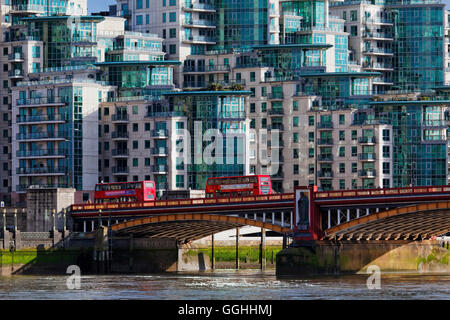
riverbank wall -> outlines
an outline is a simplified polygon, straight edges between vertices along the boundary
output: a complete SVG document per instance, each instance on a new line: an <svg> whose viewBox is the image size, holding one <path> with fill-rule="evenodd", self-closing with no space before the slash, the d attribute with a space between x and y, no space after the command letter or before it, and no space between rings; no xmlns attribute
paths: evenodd
<svg viewBox="0 0 450 320"><path fill-rule="evenodd" d="M414 241L410 242L402 241L343 241L335 243L328 241L317 241L306 246L291 247L283 250L277 254L276 271L277 276L294 276L328 274L366 273L369 266L375 265L383 272L408 272L431 273L443 273L450 274L450 252L447 244L437 241Z"/></svg>

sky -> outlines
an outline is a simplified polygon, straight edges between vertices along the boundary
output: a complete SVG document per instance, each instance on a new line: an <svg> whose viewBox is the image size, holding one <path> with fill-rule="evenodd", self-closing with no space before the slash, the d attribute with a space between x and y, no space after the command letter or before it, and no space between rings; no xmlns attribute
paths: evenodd
<svg viewBox="0 0 450 320"><path fill-rule="evenodd" d="M109 7L109 5L114 4L117 2L114 0L88 0L88 11L91 12L108 11Z"/></svg>
<svg viewBox="0 0 450 320"><path fill-rule="evenodd" d="M117 2L114 0L88 0L88 6L89 12L107 11L109 7L107 7L111 4L115 4ZM446 9L449 10L450 8L450 0L443 0L443 1L446 5Z"/></svg>

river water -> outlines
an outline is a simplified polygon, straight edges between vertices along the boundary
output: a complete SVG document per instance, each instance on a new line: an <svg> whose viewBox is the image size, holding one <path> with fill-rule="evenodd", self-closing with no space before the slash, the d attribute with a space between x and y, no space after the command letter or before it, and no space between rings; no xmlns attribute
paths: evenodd
<svg viewBox="0 0 450 320"><path fill-rule="evenodd" d="M368 290L366 283L369 275L326 276L305 278L287 279L280 279L275 276L274 270L261 271L257 270L217 270L213 272L143 275L126 275L82 276L80 289L68 290L67 283L68 276L22 276L0 277L0 300L19 299L62 299L66 300L89 299L179 299L188 300L192 299L219 300L231 299L242 300L252 299L259 300L279 299L286 300L331 299L434 299L450 299L450 275L388 274L381 274L381 289Z"/></svg>

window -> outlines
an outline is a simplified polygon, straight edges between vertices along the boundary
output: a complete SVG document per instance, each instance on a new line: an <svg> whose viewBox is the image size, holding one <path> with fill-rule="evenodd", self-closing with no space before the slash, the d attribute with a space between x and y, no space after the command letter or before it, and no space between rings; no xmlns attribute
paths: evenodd
<svg viewBox="0 0 450 320"><path fill-rule="evenodd" d="M170 6L176 6L176 0L170 0L169 3Z"/></svg>
<svg viewBox="0 0 450 320"><path fill-rule="evenodd" d="M166 13L162 13L162 22L165 23L166 21ZM164 4L163 4L164 7L166 5ZM165 1L163 0L164 2L165 3Z"/></svg>
<svg viewBox="0 0 450 320"><path fill-rule="evenodd" d="M293 101L293 109L294 111L298 111L299 107L298 109L298 101Z"/></svg>
<svg viewBox="0 0 450 320"><path fill-rule="evenodd" d="M351 26L351 30L350 35L352 36L356 36L358 35L357 30L357 26Z"/></svg>
<svg viewBox="0 0 450 320"><path fill-rule="evenodd" d="M145 166L150 166L150 158L145 158ZM148 180L147 178L146 180Z"/></svg>
<svg viewBox="0 0 450 320"><path fill-rule="evenodd" d="M139 177L135 175L133 177L133 181L139 181Z"/></svg>
<svg viewBox="0 0 450 320"><path fill-rule="evenodd" d="M261 87L261 95L262 97L266 97L267 95L267 88L265 87Z"/></svg>
<svg viewBox="0 0 450 320"><path fill-rule="evenodd" d="M390 188L390 179L383 179L383 188Z"/></svg>
<svg viewBox="0 0 450 320"><path fill-rule="evenodd" d="M352 163L352 173L356 173L357 171L357 163Z"/></svg>
<svg viewBox="0 0 450 320"><path fill-rule="evenodd" d="M132 114L138 114L139 113L139 109L138 106L132 106Z"/></svg>
<svg viewBox="0 0 450 320"><path fill-rule="evenodd" d="M150 140L145 140L145 141L144 145L146 146L144 146L145 148L146 149L150 149Z"/></svg>
<svg viewBox="0 0 450 320"><path fill-rule="evenodd" d="M267 104L268 103L265 102L261 103L261 112L267 112Z"/></svg>
<svg viewBox="0 0 450 320"><path fill-rule="evenodd" d="M256 109L255 104L256 103L250 103L250 111L251 113L255 113L255 107Z"/></svg>
<svg viewBox="0 0 450 320"><path fill-rule="evenodd" d="M255 93L256 89L254 88L250 88L251 93L251 97L255 97L256 91Z"/></svg>
<svg viewBox="0 0 450 320"><path fill-rule="evenodd" d="M383 129L382 133L383 139L383 141L390 141L390 130L388 129Z"/></svg>
<svg viewBox="0 0 450 320"><path fill-rule="evenodd" d="M351 156L353 157L357 157L357 146L352 146L351 149Z"/></svg>
<svg viewBox="0 0 450 320"><path fill-rule="evenodd" d="M250 123L250 127L251 129L255 129L255 119L251 119Z"/></svg>
<svg viewBox="0 0 450 320"><path fill-rule="evenodd" d="M350 13L350 21L356 21L358 20L357 17L358 19L357 14L357 10L351 10Z"/></svg>
<svg viewBox="0 0 450 320"><path fill-rule="evenodd" d="M341 125L345 125L345 116L344 114L340 114L339 117L339 124Z"/></svg>
<svg viewBox="0 0 450 320"><path fill-rule="evenodd" d="M345 173L345 163L339 163L339 173Z"/></svg>
<svg viewBox="0 0 450 320"><path fill-rule="evenodd" d="M293 125L294 127L298 127L299 125L299 118L297 117L293 117Z"/></svg>
<svg viewBox="0 0 450 320"><path fill-rule="evenodd" d="M6 162L4 163L3 164L3 169L4 171L8 171L8 163Z"/></svg>
<svg viewBox="0 0 450 320"><path fill-rule="evenodd" d="M293 174L299 174L299 165L298 164L294 164L293 167Z"/></svg>
<svg viewBox="0 0 450 320"><path fill-rule="evenodd" d="M150 123L145 123L145 131L150 131Z"/></svg>
<svg viewBox="0 0 450 320"><path fill-rule="evenodd" d="M176 187L179 188L184 188L184 175L176 175Z"/></svg>
<svg viewBox="0 0 450 320"><path fill-rule="evenodd" d="M383 174L390 174L390 163L388 162L383 162Z"/></svg>
<svg viewBox="0 0 450 320"><path fill-rule="evenodd" d="M176 38L176 28L173 28L169 29L169 37L172 38Z"/></svg>
<svg viewBox="0 0 450 320"><path fill-rule="evenodd" d="M341 141L345 141L345 131L339 131L339 140Z"/></svg>
<svg viewBox="0 0 450 320"><path fill-rule="evenodd" d="M255 72L250 72L250 82L254 82L255 80Z"/></svg>
<svg viewBox="0 0 450 320"><path fill-rule="evenodd" d="M308 134L308 138L309 142L314 142L314 132L309 132Z"/></svg>
<svg viewBox="0 0 450 320"><path fill-rule="evenodd" d="M104 110L104 115L107 116L109 115L109 108L105 107Z"/></svg>
<svg viewBox="0 0 450 320"><path fill-rule="evenodd" d="M176 46L174 43L173 45L169 45L169 54L176 54Z"/></svg>
<svg viewBox="0 0 450 320"><path fill-rule="evenodd" d="M294 159L298 159L299 157L299 149L293 149L293 157Z"/></svg>
<svg viewBox="0 0 450 320"><path fill-rule="evenodd" d="M294 143L298 143L299 141L299 133L295 132L294 134L293 132L293 141Z"/></svg>
<svg viewBox="0 0 450 320"><path fill-rule="evenodd" d="M309 126L314 126L314 121L315 123L314 119L314 116L309 116L308 119Z"/></svg>
<svg viewBox="0 0 450 320"><path fill-rule="evenodd" d="M134 149L138 149L138 142L139 141L135 140L132 142L133 148Z"/></svg>
<svg viewBox="0 0 450 320"><path fill-rule="evenodd" d="M344 190L345 188L345 181L344 179L340 179L339 182L339 186L341 190Z"/></svg>
<svg viewBox="0 0 450 320"><path fill-rule="evenodd" d="M107 125L104 125L104 131L105 135L107 133L109 133L109 125L105 124Z"/></svg>
<svg viewBox="0 0 450 320"><path fill-rule="evenodd" d="M314 164L309 164L309 166L308 170L309 174L314 174L315 171Z"/></svg>
<svg viewBox="0 0 450 320"><path fill-rule="evenodd" d="M357 140L357 131L356 130L352 130L352 139L353 141Z"/></svg>
<svg viewBox="0 0 450 320"><path fill-rule="evenodd" d="M143 25L143 16L141 15L137 15L136 18L136 25Z"/></svg>
<svg viewBox="0 0 450 320"><path fill-rule="evenodd" d="M176 22L176 12L170 12L169 17L169 22Z"/></svg>
<svg viewBox="0 0 450 320"><path fill-rule="evenodd" d="M261 127L263 128L267 128L267 119L263 118L262 120L261 118Z"/></svg>
<svg viewBox="0 0 450 320"><path fill-rule="evenodd" d="M314 148L309 148L309 158L313 158L314 156Z"/></svg>
<svg viewBox="0 0 450 320"><path fill-rule="evenodd" d="M139 163L138 159L139 158L133 158L133 167L138 167L138 161Z"/></svg>
<svg viewBox="0 0 450 320"><path fill-rule="evenodd" d="M384 146L382 147L383 153L383 158L390 158L390 146Z"/></svg>
<svg viewBox="0 0 450 320"><path fill-rule="evenodd" d="M104 150L107 151L109 150L109 142L107 141L105 142L104 143Z"/></svg>
<svg viewBox="0 0 450 320"><path fill-rule="evenodd" d="M340 147L339 150L339 157L345 157L345 147Z"/></svg>
<svg viewBox="0 0 450 320"><path fill-rule="evenodd" d="M136 0L136 9L143 9L143 0Z"/></svg>
<svg viewBox="0 0 450 320"><path fill-rule="evenodd" d="M139 128L138 123L133 123L133 127L132 125L133 129L133 131L136 132L139 130L138 126Z"/></svg>
<svg viewBox="0 0 450 320"><path fill-rule="evenodd" d="M146 23L147 25L150 24L150 18L148 13L146 16Z"/></svg>
<svg viewBox="0 0 450 320"><path fill-rule="evenodd" d="M105 159L104 162L104 168L109 168L109 159Z"/></svg>

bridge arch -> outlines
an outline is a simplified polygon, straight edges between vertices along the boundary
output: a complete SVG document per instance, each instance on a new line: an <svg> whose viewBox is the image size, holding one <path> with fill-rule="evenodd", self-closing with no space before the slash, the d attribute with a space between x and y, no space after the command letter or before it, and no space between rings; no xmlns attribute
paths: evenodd
<svg viewBox="0 0 450 320"><path fill-rule="evenodd" d="M450 231L450 200L443 202L439 202L420 204L393 209L368 215L336 226L326 230L324 239L351 240L426 240L433 236L444 234Z"/></svg>
<svg viewBox="0 0 450 320"><path fill-rule="evenodd" d="M277 225L256 220L241 217L210 214L202 214L166 214L140 218L127 221L112 225L112 231L119 236L132 234L136 237L165 238L172 238L185 242L197 240L213 234L235 228L246 226L253 226L267 229L284 234L292 233L291 229Z"/></svg>

